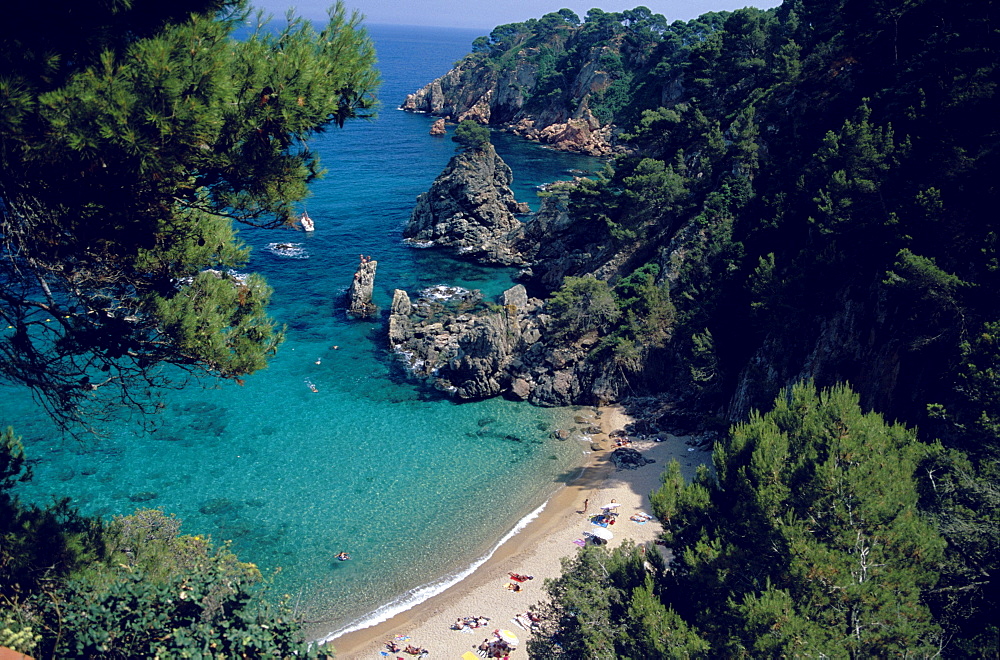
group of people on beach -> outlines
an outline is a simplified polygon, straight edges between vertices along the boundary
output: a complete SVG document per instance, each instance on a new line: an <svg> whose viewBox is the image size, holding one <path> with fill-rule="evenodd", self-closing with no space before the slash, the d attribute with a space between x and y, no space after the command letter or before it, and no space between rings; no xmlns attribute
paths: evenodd
<svg viewBox="0 0 1000 660"><path fill-rule="evenodd" d="M388 650L393 653L397 653L401 652L420 657L421 658L425 657L430 654L426 649L409 644L402 648L393 640L389 640L385 645Z"/></svg>
<svg viewBox="0 0 1000 660"><path fill-rule="evenodd" d="M462 630L466 628L474 629L488 626L490 620L488 617L480 616L471 616L457 619L455 624L450 627L454 630Z"/></svg>
<svg viewBox="0 0 1000 660"><path fill-rule="evenodd" d="M501 637L498 630L494 630L494 639L487 638L477 647L482 657L491 658L505 658L517 648Z"/></svg>

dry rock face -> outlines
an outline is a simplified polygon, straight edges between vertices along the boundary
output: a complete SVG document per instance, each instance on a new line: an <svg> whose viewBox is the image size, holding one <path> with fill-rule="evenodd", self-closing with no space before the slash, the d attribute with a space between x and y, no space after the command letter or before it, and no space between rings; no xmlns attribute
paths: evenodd
<svg viewBox="0 0 1000 660"><path fill-rule="evenodd" d="M521 230L521 223L515 215L529 211L526 205L516 201L510 188L513 178L510 169L497 154L492 145L487 144L482 147L465 151L455 156L435 181L430 190L417 198L416 206L404 231L404 238L414 244L427 247L434 246L450 248L464 258L489 264L512 265L524 263L512 246L514 238Z"/></svg>
<svg viewBox="0 0 1000 660"><path fill-rule="evenodd" d="M445 120L442 118L440 118L434 122L429 132L431 136L432 135L437 136L442 136L446 134Z"/></svg>
<svg viewBox="0 0 1000 660"><path fill-rule="evenodd" d="M371 318L377 316L379 310L372 301L372 294L374 286L374 279L378 261L366 260L360 263L347 293L348 303L347 314L355 318Z"/></svg>
<svg viewBox="0 0 1000 660"><path fill-rule="evenodd" d="M542 405L565 405L584 402L601 403L610 399L604 396L599 372L586 359L591 343L552 347L542 341L548 319L541 300L528 297L523 285L516 285L504 293L498 305L484 304L480 292L454 287L438 286L422 291L414 302L404 291L396 290L389 322L389 343L407 371L413 376L425 379L436 388L462 400L480 399L501 395Z"/></svg>

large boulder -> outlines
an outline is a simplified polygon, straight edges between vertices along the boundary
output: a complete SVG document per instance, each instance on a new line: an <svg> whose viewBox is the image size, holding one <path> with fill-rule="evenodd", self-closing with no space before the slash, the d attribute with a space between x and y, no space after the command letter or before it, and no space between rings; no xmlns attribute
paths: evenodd
<svg viewBox="0 0 1000 660"><path fill-rule="evenodd" d="M390 310L388 333L390 345L402 345L413 337L413 330L409 315L413 309L406 291L395 289Z"/></svg>
<svg viewBox="0 0 1000 660"><path fill-rule="evenodd" d="M627 469L636 469L650 463L655 463L655 459L646 459L639 451L629 448L622 447L615 449L610 458L618 470Z"/></svg>
<svg viewBox="0 0 1000 660"><path fill-rule="evenodd" d="M522 228L516 214L528 212L527 206L517 202L510 188L513 179L512 172L490 144L486 143L481 147L466 150L452 158L445 170L437 178L428 192L420 195L403 234L405 239L414 244L427 247L434 246L451 248L464 258L490 264L510 265L523 264L523 258L513 249L513 241Z"/></svg>

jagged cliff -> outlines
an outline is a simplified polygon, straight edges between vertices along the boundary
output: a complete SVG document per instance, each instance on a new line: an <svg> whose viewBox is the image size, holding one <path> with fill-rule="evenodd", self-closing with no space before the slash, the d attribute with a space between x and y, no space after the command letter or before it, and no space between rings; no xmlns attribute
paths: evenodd
<svg viewBox="0 0 1000 660"><path fill-rule="evenodd" d="M521 224L516 215L528 212L527 205L516 201L510 188L513 178L511 170L498 155L491 144L487 143L479 147L465 150L454 156L428 192L420 195L403 234L406 240L425 247L434 246L451 249L457 255L489 264L513 265L522 263L523 259L515 250L511 234L520 231Z"/></svg>
<svg viewBox="0 0 1000 660"><path fill-rule="evenodd" d="M752 408L770 404L779 389L805 378L823 386L846 380L862 395L862 404L929 427L941 427L944 416L927 417L928 403L957 411L983 394L954 386L967 370L989 361L989 340L962 344L969 337L990 337L1000 309L984 291L1000 288L992 264L994 183L983 174L993 168L996 139L984 112L996 108L995 95L970 91L958 83L978 70L954 50L961 39L935 49L913 35L931 36L921 10L907 11L909 33L876 30L885 17L865 14L834 30L834 13L804 23L795 4L770 11L746 10L669 25L644 17L595 13L576 23L564 15L497 29L452 71L409 98L404 107L456 119L472 118L511 130L527 126L544 131L561 122L584 120L591 128L621 125L629 150L605 175L552 189L539 212L490 247L493 253L515 255L529 299L541 301L527 318L542 336L527 347L515 343L497 364L499 389L531 400L588 402L638 393L665 395L682 411L696 410L722 420L743 420ZM600 281L619 306L594 328L549 337L544 306L575 277ZM575 371L558 396L548 396L537 375L518 384L519 351L548 352L551 371ZM925 74L924 62L954 73L951 78ZM562 362L556 350L574 346L574 359ZM449 369L470 371L457 353ZM476 341L502 333L482 327ZM889 53L899 66L879 68ZM966 167L956 154L974 154Z"/></svg>
<svg viewBox="0 0 1000 660"><path fill-rule="evenodd" d="M540 20L502 26L473 43L473 52L457 63L454 68L408 96L400 107L406 111L422 112L456 121L470 120L504 129L561 150L604 156L622 150L616 136L616 113L623 108L622 99L635 93L635 71L651 67L650 57L657 41L654 30L664 23L664 18L639 7L624 20L594 9L584 23L568 9L547 15ZM668 78L639 93L664 97L676 81Z"/></svg>
<svg viewBox="0 0 1000 660"><path fill-rule="evenodd" d="M436 388L460 400L482 399L500 395L541 405L569 405L575 403L604 403L618 398L616 391L608 391L599 365L588 363L586 358L596 339L593 335L580 341L555 344L543 341L551 320L541 299L529 298L523 285L516 285L503 294L498 304L484 304L480 292L454 287L437 286L420 292L414 303L403 290L396 290L389 320L389 343L410 375L425 379Z"/></svg>

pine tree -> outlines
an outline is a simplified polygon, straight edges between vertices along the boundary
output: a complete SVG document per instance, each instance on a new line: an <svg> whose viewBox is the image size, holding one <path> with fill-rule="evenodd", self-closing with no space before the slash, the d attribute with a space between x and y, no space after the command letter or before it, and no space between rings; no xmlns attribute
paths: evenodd
<svg viewBox="0 0 1000 660"><path fill-rule="evenodd" d="M158 380L156 366L165 363L236 379L263 367L283 336L265 312L270 290L259 277L232 275L249 254L233 232L233 221L275 227L287 222L294 206L321 171L317 156L306 147L308 136L368 113L377 81L372 42L341 4L331 9L327 25L318 31L309 22L290 16L286 26L273 32L258 14L256 28L242 40L233 36L250 18L243 0L192 0L186 3L66 3L65 11L16 10L0 29L0 319L8 329L0 338L0 375L36 389L57 419L80 419L82 408L111 400L94 394L111 390L119 401L143 402L143 388Z"/></svg>

